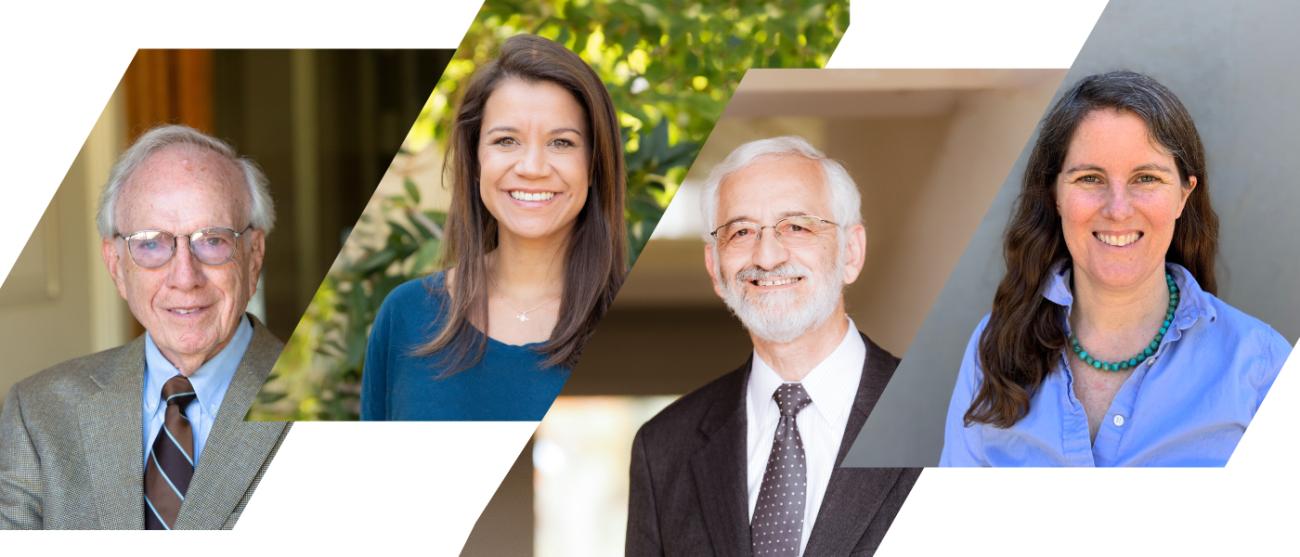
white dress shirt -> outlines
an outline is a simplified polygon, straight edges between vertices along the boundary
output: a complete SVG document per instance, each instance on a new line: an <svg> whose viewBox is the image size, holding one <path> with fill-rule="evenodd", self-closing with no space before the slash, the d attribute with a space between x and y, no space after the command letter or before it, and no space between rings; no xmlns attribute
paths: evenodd
<svg viewBox="0 0 1300 557"><path fill-rule="evenodd" d="M844 338L831 354L813 368L800 382L813 401L797 415L796 422L805 450L808 489L800 549L801 554L806 547L829 481L857 392L866 355L866 347L854 323L849 318L848 329ZM755 351L746 390L747 446L747 468L749 516L752 520L763 477L771 451L780 413L773 396L778 387L785 382Z"/></svg>

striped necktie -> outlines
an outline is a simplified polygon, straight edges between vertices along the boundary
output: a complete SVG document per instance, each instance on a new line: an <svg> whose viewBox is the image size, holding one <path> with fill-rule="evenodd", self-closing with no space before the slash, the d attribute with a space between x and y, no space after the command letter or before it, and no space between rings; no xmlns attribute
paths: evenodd
<svg viewBox="0 0 1300 557"><path fill-rule="evenodd" d="M174 526L194 472L194 444L192 428L184 413L185 407L197 397L189 380L185 376L177 375L163 385L161 396L166 406L163 424L153 442L146 465L144 478L145 510L145 527L151 530L169 530Z"/></svg>
<svg viewBox="0 0 1300 557"><path fill-rule="evenodd" d="M800 555L806 498L806 473L805 452L796 421L797 414L813 401L800 383L786 383L778 387L773 396L777 403L780 414L769 459L763 477L751 523L751 539L753 555L793 557Z"/></svg>

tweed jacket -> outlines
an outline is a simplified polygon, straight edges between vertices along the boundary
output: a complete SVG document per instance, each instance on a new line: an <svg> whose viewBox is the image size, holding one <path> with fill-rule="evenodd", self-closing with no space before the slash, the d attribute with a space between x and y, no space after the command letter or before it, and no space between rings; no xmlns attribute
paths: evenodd
<svg viewBox="0 0 1300 557"><path fill-rule="evenodd" d="M145 365L143 335L123 346L58 364L13 386L0 410L0 529L140 529L144 528L142 423L141 402ZM244 422L244 417L284 346L257 319L252 318L253 336L222 402L176 522L176 529L231 529L242 512L288 429L288 423Z"/></svg>
<svg viewBox="0 0 1300 557"><path fill-rule="evenodd" d="M752 556L748 515L745 390L752 360L736 370L672 403L638 431L633 444L626 549L627 556L691 555ZM807 556L872 555L919 475L919 469L837 467L833 472L803 555ZM836 460L841 463L900 361L863 335L867 350L862 375Z"/></svg>

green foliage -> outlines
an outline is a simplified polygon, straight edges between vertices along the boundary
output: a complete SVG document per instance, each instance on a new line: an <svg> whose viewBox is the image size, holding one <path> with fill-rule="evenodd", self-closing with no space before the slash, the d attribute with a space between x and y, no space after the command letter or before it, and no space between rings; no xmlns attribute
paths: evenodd
<svg viewBox="0 0 1300 557"><path fill-rule="evenodd" d="M377 211L363 215L363 219L382 215L388 232L380 245L362 247L354 257L340 256L317 292L277 363L273 377L263 389L250 415L254 419L326 419L355 420L359 414L359 387L369 329L383 301L392 290L406 281L435 271L440 254L445 214L419 208L420 190L413 181L405 179L402 193L382 200Z"/></svg>
<svg viewBox="0 0 1300 557"><path fill-rule="evenodd" d="M557 1L488 0L467 33L454 60L448 66L413 134L423 141L445 142L454 112L445 108L456 106L461 90L477 67L492 59L503 41L519 33L533 33L562 43L590 64L608 88L622 124L628 177L627 216L631 262L635 260L746 70L751 67L823 67L848 24L848 2L790 1L773 4L742 2L704 4L697 2L630 2L622 0Z"/></svg>
<svg viewBox="0 0 1300 557"><path fill-rule="evenodd" d="M442 151L461 91L476 68L492 59L507 37L530 32L562 43L589 63L608 87L622 126L629 188L625 207L631 263L635 261L745 72L750 67L823 67L848 25L848 1L795 0L771 4L748 2L642 2L622 0L487 0L411 130L391 172L396 172L403 159L428 148ZM317 293L275 369L275 376L250 416L263 419L355 419L368 329L383 298L398 284L434 270L440 245L442 215L420 208L421 193L441 184L419 184L404 176L403 193L368 207L362 219L388 223L382 243L354 235ZM352 251L354 242L370 246Z"/></svg>

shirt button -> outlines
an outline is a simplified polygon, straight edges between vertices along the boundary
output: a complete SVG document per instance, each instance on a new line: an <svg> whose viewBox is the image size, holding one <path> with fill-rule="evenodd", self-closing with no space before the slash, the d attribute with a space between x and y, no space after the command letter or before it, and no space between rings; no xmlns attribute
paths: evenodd
<svg viewBox="0 0 1300 557"><path fill-rule="evenodd" d="M1113 424L1117 427L1122 427L1125 422L1125 418L1121 415L1117 414L1113 416Z"/></svg>

